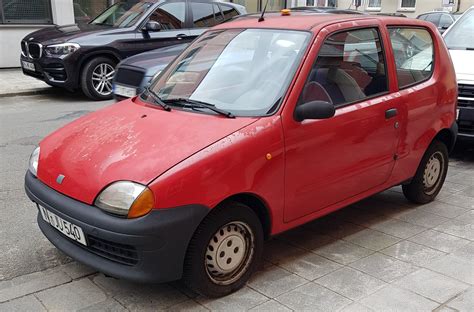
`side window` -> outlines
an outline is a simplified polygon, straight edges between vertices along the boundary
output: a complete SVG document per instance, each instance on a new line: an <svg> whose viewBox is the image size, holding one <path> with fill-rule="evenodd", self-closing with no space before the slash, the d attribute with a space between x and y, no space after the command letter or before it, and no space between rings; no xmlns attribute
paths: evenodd
<svg viewBox="0 0 474 312"><path fill-rule="evenodd" d="M446 28L450 26L453 22L453 21L450 15L446 14L442 14L440 19L439 26L439 27L443 27Z"/></svg>
<svg viewBox="0 0 474 312"><path fill-rule="evenodd" d="M319 52L318 56L300 97L299 104L315 101L326 101L338 106L362 100L384 92L388 91L388 85L384 55L379 34L377 28L369 28L340 32L332 35L326 39Z"/></svg>
<svg viewBox="0 0 474 312"><path fill-rule="evenodd" d="M216 25L222 22L223 20L222 14L217 4L213 3L209 3L191 2L191 6L193 17L193 23L195 28L206 27L211 27Z"/></svg>
<svg viewBox="0 0 474 312"><path fill-rule="evenodd" d="M426 18L426 21L430 22L436 25L437 27L439 24L441 14L435 13L432 14L428 14Z"/></svg>
<svg viewBox="0 0 474 312"><path fill-rule="evenodd" d="M434 52L432 38L427 30L420 28L392 27L394 28L389 28L390 37L395 58L399 88L403 88L423 81L429 78L433 72Z"/></svg>
<svg viewBox="0 0 474 312"><path fill-rule="evenodd" d="M226 21L230 19L235 16L239 15L238 11L234 8L228 5L222 4L220 4L224 16L224 20Z"/></svg>
<svg viewBox="0 0 474 312"><path fill-rule="evenodd" d="M185 19L185 2L170 2L162 5L150 16L150 20L158 21L161 25L163 30L179 29L184 27Z"/></svg>

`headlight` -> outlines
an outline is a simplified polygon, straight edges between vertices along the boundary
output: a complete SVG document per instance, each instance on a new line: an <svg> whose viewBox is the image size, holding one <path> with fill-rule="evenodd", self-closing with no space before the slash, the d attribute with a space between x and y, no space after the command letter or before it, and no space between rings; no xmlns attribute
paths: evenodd
<svg viewBox="0 0 474 312"><path fill-rule="evenodd" d="M76 51L80 48L80 45L75 43L65 43L61 44L58 44L46 46L44 49L46 55L49 56L65 56L70 54Z"/></svg>
<svg viewBox="0 0 474 312"><path fill-rule="evenodd" d="M35 176L37 176L38 163L39 159L40 151L40 147L37 147L32 153L29 159L29 171Z"/></svg>
<svg viewBox="0 0 474 312"><path fill-rule="evenodd" d="M152 191L146 186L136 183L128 181L118 181L105 188L99 195L95 201L95 206L96 206L105 211L122 216L126 216L129 218L134 218L142 216L150 212L154 205L154 197Z"/></svg>

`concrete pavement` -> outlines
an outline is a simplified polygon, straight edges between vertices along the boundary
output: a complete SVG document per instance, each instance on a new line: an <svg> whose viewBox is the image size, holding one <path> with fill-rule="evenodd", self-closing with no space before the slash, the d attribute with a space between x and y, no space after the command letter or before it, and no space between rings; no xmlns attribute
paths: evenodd
<svg viewBox="0 0 474 312"><path fill-rule="evenodd" d="M7 97L21 95L46 94L53 91L55 89L42 81L29 76L24 75L21 68L15 68L11 69L0 69L0 97Z"/></svg>
<svg viewBox="0 0 474 312"><path fill-rule="evenodd" d="M104 106L110 102L90 102L82 97L59 92L49 95L0 98L0 200L3 216L0 220L0 264L0 311L24 310L45 311L101 310L118 311L146 310L199 311L213 310L292 311L474 311L474 146L462 145L457 148L451 161L447 180L441 193L435 202L420 207L405 201L399 186L279 236L265 244L265 267L254 276L243 290L224 298L212 299L200 297L185 288L178 282L160 285L138 285L107 277L71 260L53 247L41 234L35 222L36 209L23 193L23 179L29 154L40 139L53 130L74 119Z"/></svg>

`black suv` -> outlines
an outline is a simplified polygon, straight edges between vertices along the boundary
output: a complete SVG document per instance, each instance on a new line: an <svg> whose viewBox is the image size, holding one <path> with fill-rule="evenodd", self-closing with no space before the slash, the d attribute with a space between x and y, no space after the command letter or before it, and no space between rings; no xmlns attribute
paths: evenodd
<svg viewBox="0 0 474 312"><path fill-rule="evenodd" d="M84 93L92 99L100 100L112 98L112 81L117 63L126 57L154 49L192 41L207 28L223 22L246 12L244 7L236 4L207 0L133 0L117 2L87 24L81 25L58 26L40 30L27 35L21 42L22 53L21 62L24 74L38 78L53 86L62 87L73 90L81 87Z"/></svg>

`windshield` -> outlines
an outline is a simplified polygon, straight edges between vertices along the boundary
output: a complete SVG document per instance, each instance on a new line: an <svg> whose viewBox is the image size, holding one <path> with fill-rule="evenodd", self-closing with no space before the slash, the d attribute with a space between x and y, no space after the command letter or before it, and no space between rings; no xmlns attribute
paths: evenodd
<svg viewBox="0 0 474 312"><path fill-rule="evenodd" d="M141 2L137 3L137 0L128 0L126 1L122 1L111 6L98 16L92 21L89 23L94 24L105 25L113 27L128 27L134 25L147 10L153 4L148 2Z"/></svg>
<svg viewBox="0 0 474 312"><path fill-rule="evenodd" d="M272 113L276 110L291 80L309 41L310 36L308 32L262 29L231 29L220 31L211 31L205 34L184 51L176 61L153 83L151 88L162 100L185 99L203 102L214 105L216 108L228 111L237 116L260 116Z"/></svg>
<svg viewBox="0 0 474 312"><path fill-rule="evenodd" d="M455 49L459 50L474 49L474 9L470 9L458 20L453 24L451 29L447 32L444 38L447 45L449 49Z"/></svg>

